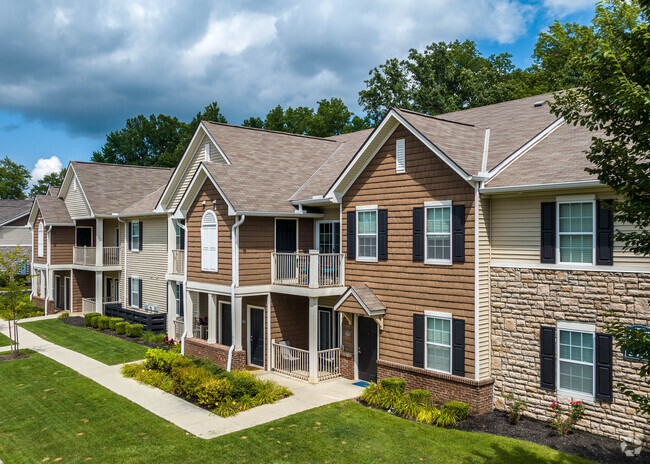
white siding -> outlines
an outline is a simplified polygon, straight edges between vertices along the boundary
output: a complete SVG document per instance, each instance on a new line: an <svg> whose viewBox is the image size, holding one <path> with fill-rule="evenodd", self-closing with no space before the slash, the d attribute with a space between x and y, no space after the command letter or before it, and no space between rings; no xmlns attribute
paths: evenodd
<svg viewBox="0 0 650 464"><path fill-rule="evenodd" d="M68 189L65 196L64 201L69 212L72 217L90 217L90 211L88 207L78 182L77 183L77 190L73 190L71 185ZM90 188L92 186L86 186Z"/></svg>
<svg viewBox="0 0 650 464"><path fill-rule="evenodd" d="M0 227L0 246L19 245L27 246L31 246L32 237L30 229L26 227Z"/></svg>
<svg viewBox="0 0 650 464"><path fill-rule="evenodd" d="M491 321L490 290L490 258L491 254L489 236L489 224L490 202L489 198L482 197L479 203L478 239L479 241L479 279L478 283L479 289L478 301L479 305L478 337L479 341L479 372L480 378L487 378L491 376L491 345L490 341Z"/></svg>

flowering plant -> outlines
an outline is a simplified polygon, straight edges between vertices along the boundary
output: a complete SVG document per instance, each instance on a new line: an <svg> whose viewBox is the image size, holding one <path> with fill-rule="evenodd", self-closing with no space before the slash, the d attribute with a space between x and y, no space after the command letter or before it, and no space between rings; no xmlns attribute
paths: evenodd
<svg viewBox="0 0 650 464"><path fill-rule="evenodd" d="M510 422L515 425L519 422L522 416L524 411L527 407L527 403L523 400L515 396L512 388L508 393L502 392L501 396L507 401L504 402L508 413Z"/></svg>
<svg viewBox="0 0 650 464"><path fill-rule="evenodd" d="M570 402L569 409L566 413L564 409L559 401L551 401L551 409L554 413L554 416L550 424L551 428L554 429L557 434L561 436L566 436L573 428L577 422L581 419L585 412L584 404L580 401L576 401Z"/></svg>
<svg viewBox="0 0 650 464"><path fill-rule="evenodd" d="M172 338L165 336L162 341L163 344L167 345L172 346L176 345L177 342Z"/></svg>

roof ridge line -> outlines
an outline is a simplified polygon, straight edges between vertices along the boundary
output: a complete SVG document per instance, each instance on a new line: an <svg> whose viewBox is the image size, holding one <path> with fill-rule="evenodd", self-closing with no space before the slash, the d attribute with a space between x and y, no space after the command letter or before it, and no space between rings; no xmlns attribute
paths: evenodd
<svg viewBox="0 0 650 464"><path fill-rule="evenodd" d="M111 163L100 162L86 161L81 161L75 160L69 162L72 164L79 164L96 165L105 166L126 167L143 168L150 169L167 170L171 170L176 169L172 167L152 166L141 165L133 164Z"/></svg>
<svg viewBox="0 0 650 464"><path fill-rule="evenodd" d="M289 201L293 201L298 194L307 184L323 167L327 162L348 142L340 142L340 144L321 164L309 177L294 193L289 199Z"/></svg>
<svg viewBox="0 0 650 464"><path fill-rule="evenodd" d="M430 115L402 108L397 108L398 110L413 114L415 115L438 120L444 122L466 126L470 127L479 128L479 126L472 124L462 122L458 121L449 120L436 115ZM442 113L445 114L447 113Z"/></svg>
<svg viewBox="0 0 650 464"><path fill-rule="evenodd" d="M244 129L268 133L298 137L307 139L311 139L323 141L339 143L337 141L326 138L303 134L297 134L289 132L285 132L281 131L264 129L238 125L226 123L216 122L207 120L203 120L202 122L228 127L240 129Z"/></svg>

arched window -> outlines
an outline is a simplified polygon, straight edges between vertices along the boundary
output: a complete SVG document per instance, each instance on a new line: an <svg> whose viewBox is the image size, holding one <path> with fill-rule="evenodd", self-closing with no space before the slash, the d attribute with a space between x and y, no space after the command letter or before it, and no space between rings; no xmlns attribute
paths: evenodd
<svg viewBox="0 0 650 464"><path fill-rule="evenodd" d="M214 211L209 210L204 213L202 218L201 229L201 246L202 252L201 256L202 270L209 271L218 271L218 236L217 217Z"/></svg>
<svg viewBox="0 0 650 464"><path fill-rule="evenodd" d="M43 257L44 255L44 229L43 222L40 222L38 228L38 257Z"/></svg>

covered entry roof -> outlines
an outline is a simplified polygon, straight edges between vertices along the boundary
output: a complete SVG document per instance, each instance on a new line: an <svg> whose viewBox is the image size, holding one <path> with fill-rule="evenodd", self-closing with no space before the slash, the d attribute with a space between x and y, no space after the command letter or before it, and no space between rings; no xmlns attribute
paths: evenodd
<svg viewBox="0 0 650 464"><path fill-rule="evenodd" d="M372 291L366 284L351 286L341 297L334 307L334 310L350 314L356 314L364 316L380 316L385 314L386 308Z"/></svg>

